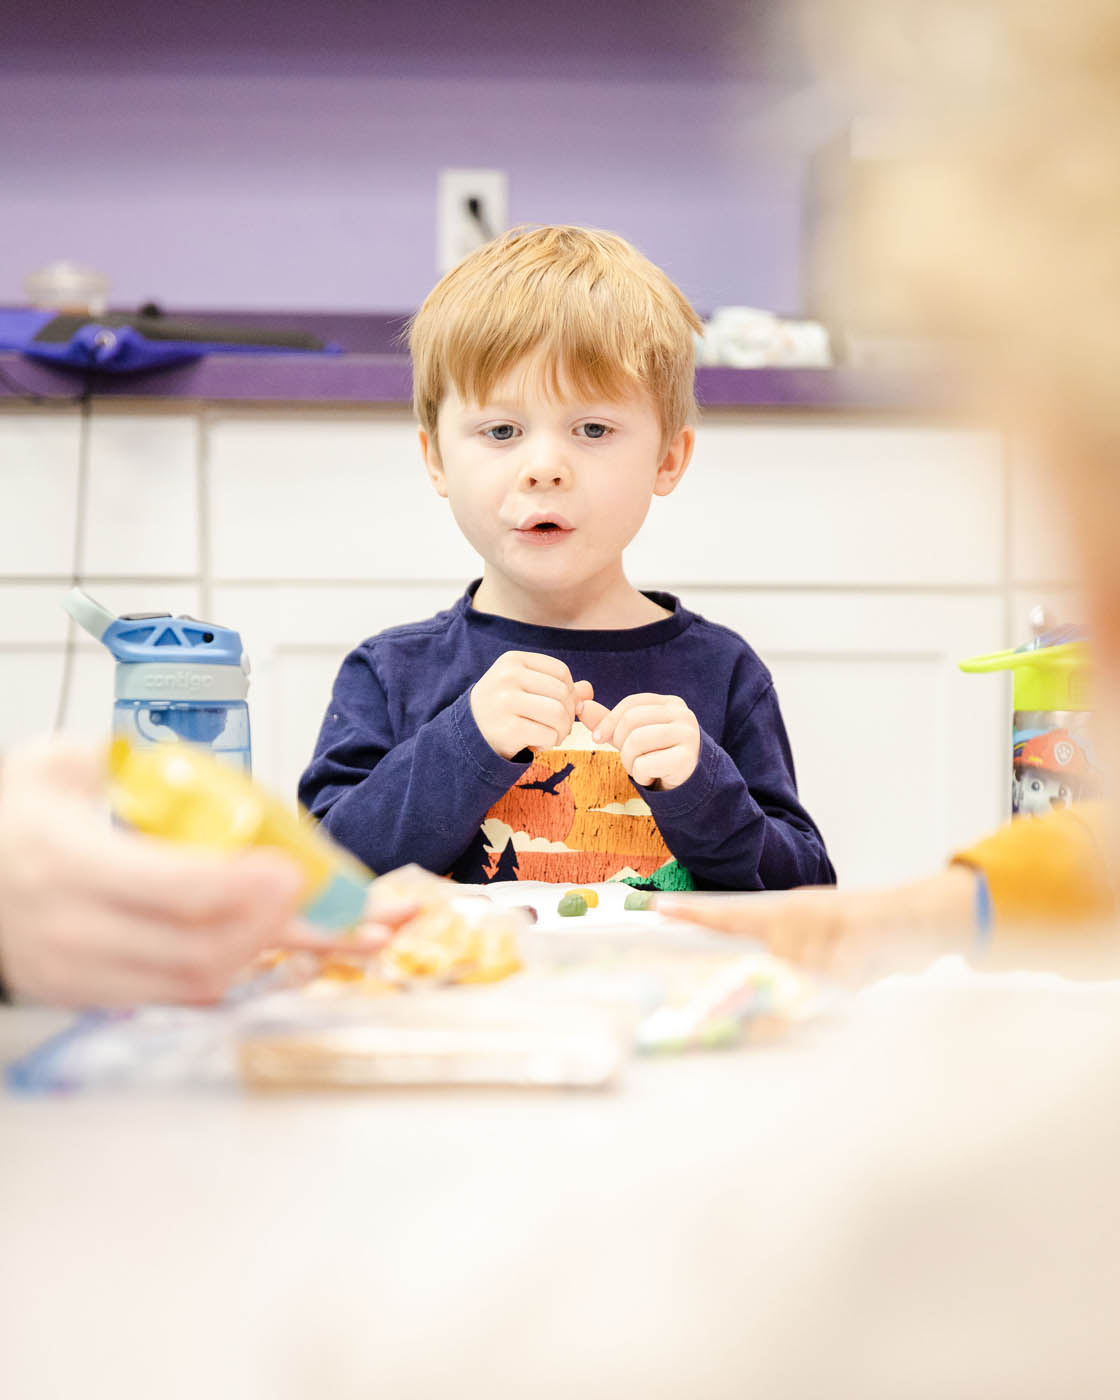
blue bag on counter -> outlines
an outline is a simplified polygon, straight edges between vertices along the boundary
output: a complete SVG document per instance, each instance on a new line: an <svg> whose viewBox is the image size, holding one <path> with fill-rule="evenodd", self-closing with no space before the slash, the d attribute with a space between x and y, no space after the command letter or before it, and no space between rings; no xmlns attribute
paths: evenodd
<svg viewBox="0 0 1120 1400"><path fill-rule="evenodd" d="M113 372L128 372L158 368L214 353L338 353L340 348L306 332L240 327L174 316L113 313L90 314L21 308L0 310L0 350L16 351L58 367Z"/></svg>

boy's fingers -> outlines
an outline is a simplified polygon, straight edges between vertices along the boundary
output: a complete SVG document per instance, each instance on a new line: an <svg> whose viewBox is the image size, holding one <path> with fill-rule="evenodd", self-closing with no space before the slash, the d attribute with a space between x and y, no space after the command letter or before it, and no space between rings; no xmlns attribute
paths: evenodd
<svg viewBox="0 0 1120 1400"><path fill-rule="evenodd" d="M604 742L610 742L610 730L612 726L605 724L609 719L611 712L599 702L592 699L587 699L582 702L579 708L579 718L586 727L598 735L600 729L606 726L602 736Z"/></svg>
<svg viewBox="0 0 1120 1400"><path fill-rule="evenodd" d="M569 690L573 684L571 673L567 665L556 658L545 654L531 653L520 653L521 657L527 669L559 680L564 683Z"/></svg>
<svg viewBox="0 0 1120 1400"><path fill-rule="evenodd" d="M621 750L625 746L628 739L642 731L649 729L663 730L671 725L675 726L679 721L679 715L673 709L663 706L644 705L631 708L615 723L613 741ZM647 743L642 746L647 748L651 746ZM662 742L658 747L666 747Z"/></svg>
<svg viewBox="0 0 1120 1400"><path fill-rule="evenodd" d="M555 747L564 736L563 734L558 735L556 728L530 720L525 720L526 728L523 736L526 742L523 746L536 751Z"/></svg>
<svg viewBox="0 0 1120 1400"><path fill-rule="evenodd" d="M521 694L538 695L554 699L566 704L574 704L573 695L573 687L560 678L526 667L519 677Z"/></svg>
<svg viewBox="0 0 1120 1400"><path fill-rule="evenodd" d="M577 708L593 698L594 693L592 684L586 680L580 680L575 683L573 688L574 696Z"/></svg>
<svg viewBox="0 0 1120 1400"><path fill-rule="evenodd" d="M619 746L622 741L619 737L621 723L634 711L648 707L656 709L660 717L664 717L663 713L667 702L672 698L649 693L637 693L626 697L617 704L611 712L609 741ZM597 730L604 727L600 725ZM629 732L628 726L625 732ZM604 738L608 737L605 733Z"/></svg>
<svg viewBox="0 0 1120 1400"><path fill-rule="evenodd" d="M554 729L560 738L565 737L571 728L573 718L572 711L560 701L546 697L526 695L518 707L518 717Z"/></svg>
<svg viewBox="0 0 1120 1400"><path fill-rule="evenodd" d="M687 736L680 726L672 722L643 724L624 737L616 733L614 741L619 750L624 766L642 756L672 749L682 746Z"/></svg>

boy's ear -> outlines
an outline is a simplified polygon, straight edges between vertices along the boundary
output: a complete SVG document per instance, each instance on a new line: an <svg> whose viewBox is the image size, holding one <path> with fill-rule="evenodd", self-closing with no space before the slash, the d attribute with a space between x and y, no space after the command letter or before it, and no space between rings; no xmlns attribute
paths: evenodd
<svg viewBox="0 0 1120 1400"><path fill-rule="evenodd" d="M687 424L672 439L658 468L653 490L655 495L666 496L674 490L686 470L692 455L695 439L695 429Z"/></svg>
<svg viewBox="0 0 1120 1400"><path fill-rule="evenodd" d="M439 457L438 449L425 430L420 429L418 434L420 446L427 472L438 494L445 499L448 495L445 476Z"/></svg>

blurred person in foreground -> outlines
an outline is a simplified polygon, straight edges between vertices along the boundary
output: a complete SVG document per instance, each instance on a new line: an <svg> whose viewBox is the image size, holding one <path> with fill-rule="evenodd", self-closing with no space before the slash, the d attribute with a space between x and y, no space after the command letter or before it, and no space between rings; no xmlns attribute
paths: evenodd
<svg viewBox="0 0 1120 1400"><path fill-rule="evenodd" d="M1025 0L953 0L933 8L907 0L872 3L809 6L809 34L832 74L845 67L855 77L857 101L906 132L911 153L887 164L824 254L855 251L859 263L834 293L883 330L930 336L953 347L984 412L1030 443L1047 471L1054 510L1065 517L1080 565L1095 648L1098 739L1113 777L1120 772L1120 504L1120 174L1120 7L1112 0L1087 0L1062 11ZM722 930L761 937L775 953L824 972L862 978L958 950L986 965L1042 966L1109 974L1120 970L1116 927L1118 850L1108 803L1087 803L1037 819L1016 821L954 857L947 869L910 885L867 891L804 889L774 899L659 896L660 910Z"/></svg>
<svg viewBox="0 0 1120 1400"><path fill-rule="evenodd" d="M105 756L103 750L59 738L22 744L5 753L0 769L0 1000L16 999L71 1006L118 1006L146 1002L205 1002L219 999L229 982L263 949L284 941L292 929L304 879L295 864L276 851L259 849L233 855L188 848L113 828L105 818Z"/></svg>

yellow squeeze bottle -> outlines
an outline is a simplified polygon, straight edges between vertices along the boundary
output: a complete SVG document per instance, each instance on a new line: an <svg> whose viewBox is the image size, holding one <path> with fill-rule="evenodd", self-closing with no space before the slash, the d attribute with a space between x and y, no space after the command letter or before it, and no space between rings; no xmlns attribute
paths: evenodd
<svg viewBox="0 0 1120 1400"><path fill-rule="evenodd" d="M109 796L114 812L126 825L149 835L214 850L233 851L253 846L275 847L294 859L306 878L300 916L312 924L334 931L350 928L360 920L372 874L303 815L292 812L240 770L224 764L203 747L183 742L149 747L135 747L124 738L113 741L109 756Z"/></svg>

